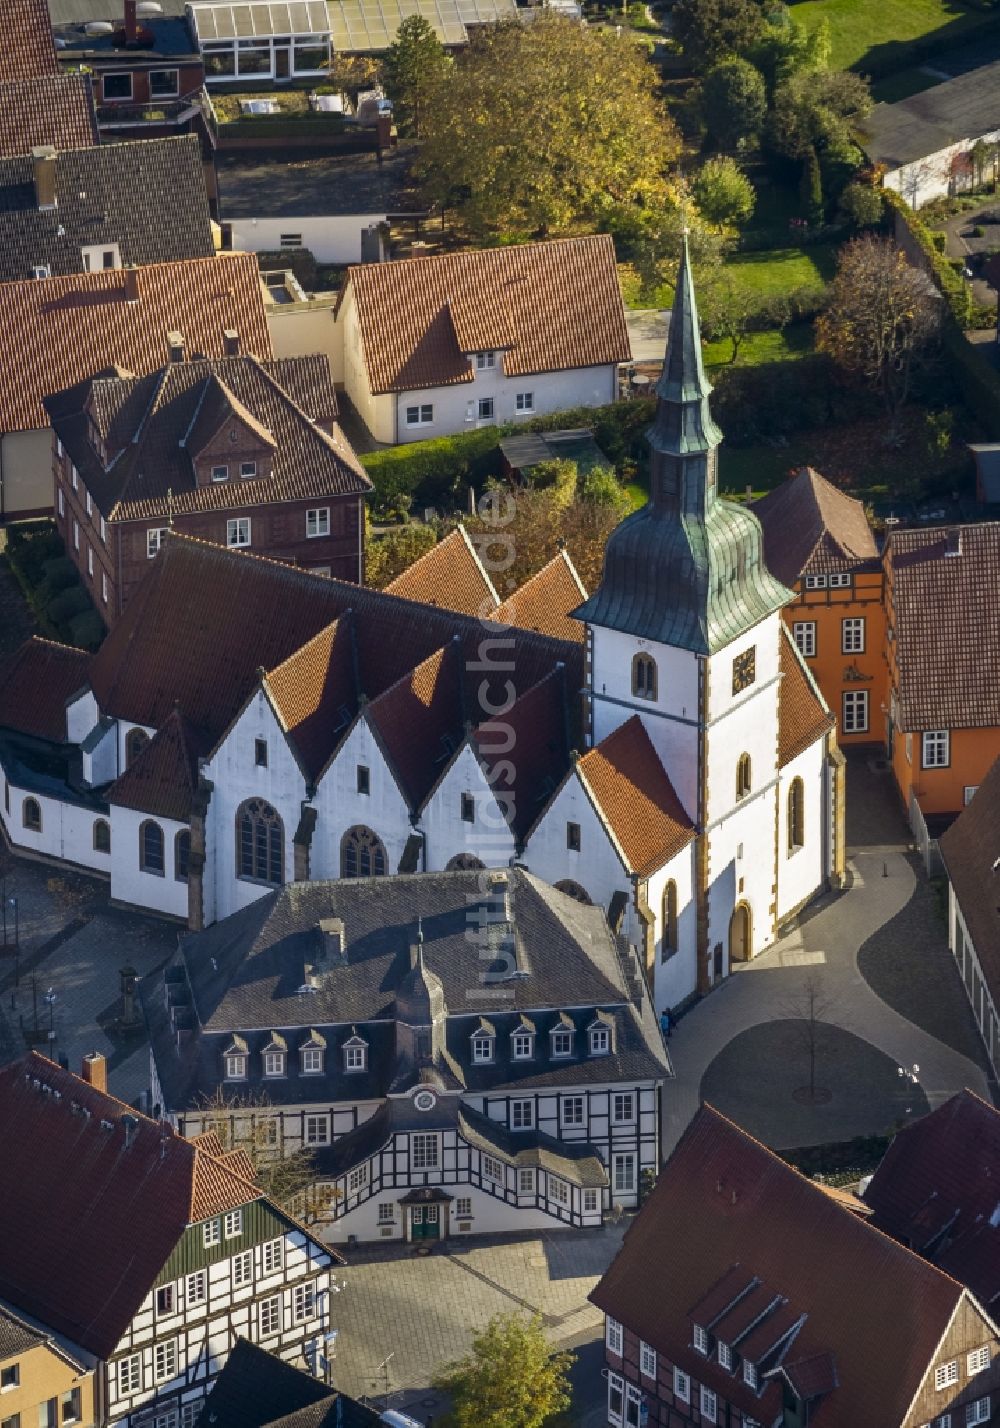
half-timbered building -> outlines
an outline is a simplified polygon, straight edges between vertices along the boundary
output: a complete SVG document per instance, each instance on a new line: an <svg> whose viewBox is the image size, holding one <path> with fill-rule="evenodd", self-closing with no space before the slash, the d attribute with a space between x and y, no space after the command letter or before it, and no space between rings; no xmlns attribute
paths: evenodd
<svg viewBox="0 0 1000 1428"><path fill-rule="evenodd" d="M95 1054L85 1060L85 1080L33 1053L0 1069L0 1118L6 1145L0 1161L0 1190L6 1223L17 1231L0 1236L0 1298L52 1331L79 1345L95 1362L96 1417L110 1428L188 1428L197 1421L206 1395L239 1336L317 1371L325 1334L331 1333L336 1254L260 1192L244 1151L225 1152L213 1135L186 1141L165 1121L154 1121L106 1094L104 1057Z"/></svg>
<svg viewBox="0 0 1000 1428"><path fill-rule="evenodd" d="M219 1104L262 1122L278 1156L306 1147L314 1152L320 1202L329 1205L324 1239L404 1239L555 1226L598 1226L614 1204L636 1205L642 1179L658 1167L660 1087L670 1067L643 978L626 941L611 930L602 909L582 904L517 867L493 872L464 871L292 885L180 943L178 954L144 1000L152 1041L152 1094L160 1112L186 1135L217 1121Z"/></svg>

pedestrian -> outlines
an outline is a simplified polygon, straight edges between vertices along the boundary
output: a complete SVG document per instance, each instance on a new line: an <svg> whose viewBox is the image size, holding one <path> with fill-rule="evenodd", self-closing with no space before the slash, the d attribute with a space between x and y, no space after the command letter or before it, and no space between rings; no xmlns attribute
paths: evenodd
<svg viewBox="0 0 1000 1428"><path fill-rule="evenodd" d="M669 1040L673 1027L673 1020L669 1008L665 1008L661 1015L660 1022L661 1029L664 1039Z"/></svg>

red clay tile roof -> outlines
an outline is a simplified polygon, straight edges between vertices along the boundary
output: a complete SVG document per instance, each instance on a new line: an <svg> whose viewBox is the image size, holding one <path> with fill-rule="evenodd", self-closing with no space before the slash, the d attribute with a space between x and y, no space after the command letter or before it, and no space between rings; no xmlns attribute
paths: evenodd
<svg viewBox="0 0 1000 1428"><path fill-rule="evenodd" d="M695 830L682 805L638 715L634 715L579 760L577 768L598 809L625 856L628 871L644 877L658 869L684 849L695 838Z"/></svg>
<svg viewBox="0 0 1000 1428"><path fill-rule="evenodd" d="M193 806L198 780L198 758L208 753L209 741L206 735L192 727L175 708L128 769L123 772L107 792L108 803L181 822L188 822Z"/></svg>
<svg viewBox="0 0 1000 1428"><path fill-rule="evenodd" d="M222 357L225 329L238 330L244 350L264 359L271 350L256 258L254 254L236 254L148 266L126 274L115 270L0 284L0 334L6 355L5 381L0 385L0 430L34 430L49 425L42 400L114 365L142 376L160 367L165 359L167 331L178 330L185 336L188 352ZM125 284L133 279L137 285L138 301L128 301ZM23 341L25 331L33 334L32 342Z"/></svg>
<svg viewBox="0 0 1000 1428"><path fill-rule="evenodd" d="M779 696L779 767L784 767L833 727L834 719L802 659L786 627L782 625L782 635L779 655L782 678Z"/></svg>
<svg viewBox="0 0 1000 1428"><path fill-rule="evenodd" d="M87 686L91 656L84 651L32 636L9 658L0 670L0 726L61 743L66 739L66 706L69 700Z"/></svg>
<svg viewBox="0 0 1000 1428"><path fill-rule="evenodd" d="M0 157L13 158L29 153L33 147L50 145L61 150L93 146L99 142L90 78L82 75L58 74L8 82L0 81L0 112L5 117L0 129Z"/></svg>
<svg viewBox="0 0 1000 1428"><path fill-rule="evenodd" d="M37 76L56 75L59 68L54 44L52 24L46 0L0 0L0 82L16 81Z"/></svg>
<svg viewBox="0 0 1000 1428"><path fill-rule="evenodd" d="M480 757L490 774L492 788L518 841L522 844L564 776L569 765L570 748L580 740L579 699L570 697L565 666L559 666L519 697L498 719L481 724L473 736Z"/></svg>
<svg viewBox="0 0 1000 1428"><path fill-rule="evenodd" d="M509 376L614 364L629 360L631 353L611 237L600 235L351 267L339 302L350 288L354 295L371 389L378 393L472 382L474 376L467 353L503 349L503 370Z"/></svg>
<svg viewBox="0 0 1000 1428"><path fill-rule="evenodd" d="M346 732L357 706L354 639L350 613L332 622L266 676L265 685L308 778L316 781L340 737Z"/></svg>
<svg viewBox="0 0 1000 1428"><path fill-rule="evenodd" d="M500 605L491 617L496 621L534 630L558 638L583 643L586 636L585 626L580 621L569 618L569 613L587 598L587 592L567 552L562 550Z"/></svg>
<svg viewBox="0 0 1000 1428"><path fill-rule="evenodd" d="M668 1360L758 1421L771 1423L781 1416L781 1386L771 1378L760 1396L711 1359L697 1354L692 1345L692 1309L718 1279L739 1265L746 1285L758 1280L786 1304L783 1312L805 1317L785 1356L806 1374L806 1362L817 1355L832 1355L838 1387L810 1405L809 1421L816 1428L846 1428L846 1424L897 1428L905 1422L913 1399L963 1293L962 1286L843 1207L708 1105L696 1113L624 1241L622 1250L589 1298L602 1310L629 1328ZM735 1343L736 1352L760 1353L768 1334L764 1320L755 1345L746 1340Z"/></svg>
<svg viewBox="0 0 1000 1428"><path fill-rule="evenodd" d="M8 1232L0 1237L0 1297L102 1358L110 1355L188 1224L261 1198L260 1189L165 1127L34 1053L0 1068L0 1119L6 1143L0 1161L0 1199ZM125 1117L135 1120L135 1139L125 1147Z"/></svg>
<svg viewBox="0 0 1000 1428"><path fill-rule="evenodd" d="M887 542L886 555L891 577L890 625L894 629L899 682L897 693L897 727L904 731L1000 727L1000 602L996 597L996 574L1000 566L1000 523L984 523L948 529L894 531ZM950 542L958 553L948 554Z"/></svg>
<svg viewBox="0 0 1000 1428"><path fill-rule="evenodd" d="M944 1271L961 1280L992 1313L1000 1292L1000 1224L996 1224L1000 1197L1000 1112L972 1092L965 1089L913 1124L898 1131L863 1195L878 1227L924 1255ZM981 875L994 884L998 876L983 868Z"/></svg>
<svg viewBox="0 0 1000 1428"><path fill-rule="evenodd" d="M45 405L55 431L70 454L100 512L112 520L140 520L165 516L170 508L179 513L225 509L306 498L366 492L371 484L338 427L333 435L318 426L279 381L300 366L309 370L305 379L314 391L318 384L313 369L320 366L330 378L325 356L269 361L247 356L173 363L143 378L104 373L46 399ZM267 474L246 480L233 466L231 480L199 485L194 460L226 421L249 428L262 454L270 458ZM95 449L90 438L90 412L98 415L109 465ZM335 403L332 391L324 407Z"/></svg>
<svg viewBox="0 0 1000 1428"><path fill-rule="evenodd" d="M498 607L499 597L464 527L460 525L423 556L419 558L386 587L387 592L407 599L435 605L481 618Z"/></svg>
<svg viewBox="0 0 1000 1428"><path fill-rule="evenodd" d="M806 575L850 570L864 563L877 561L878 551L861 501L847 495L811 468L804 468L751 505L763 528L765 562L769 570L790 588Z"/></svg>
<svg viewBox="0 0 1000 1428"><path fill-rule="evenodd" d="M451 642L435 652L372 702L367 709L367 718L376 731L412 809L419 809L464 738L463 657L459 643Z"/></svg>

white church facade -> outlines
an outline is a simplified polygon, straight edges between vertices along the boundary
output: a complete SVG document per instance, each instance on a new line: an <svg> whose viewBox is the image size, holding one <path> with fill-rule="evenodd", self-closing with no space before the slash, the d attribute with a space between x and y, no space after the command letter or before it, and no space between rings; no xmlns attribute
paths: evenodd
<svg viewBox="0 0 1000 1428"><path fill-rule="evenodd" d="M598 904L643 965L657 1013L705 992L773 941L781 922L843 874L843 769L831 714L782 625L781 608L792 596L764 567L759 522L716 491L718 431L711 419L690 270L684 255L653 427L650 500L612 533L600 587L574 612L587 636L581 645L355 586L170 534L129 609L94 657L35 639L17 652L0 687L0 822L12 849L105 874L114 900L181 919L194 931L221 921L282 886L298 882L517 864L580 900Z"/></svg>

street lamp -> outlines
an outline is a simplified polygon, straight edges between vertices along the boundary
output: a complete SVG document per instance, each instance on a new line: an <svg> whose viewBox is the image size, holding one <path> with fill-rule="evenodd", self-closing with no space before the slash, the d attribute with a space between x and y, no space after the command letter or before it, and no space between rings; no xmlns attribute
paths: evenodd
<svg viewBox="0 0 1000 1428"><path fill-rule="evenodd" d="M44 995L43 999L45 1003L49 1008L50 1016L50 1026L48 1035L49 1047L51 1059L55 1060L55 1045L56 1035L54 1025L54 1008L58 997L51 986Z"/></svg>

